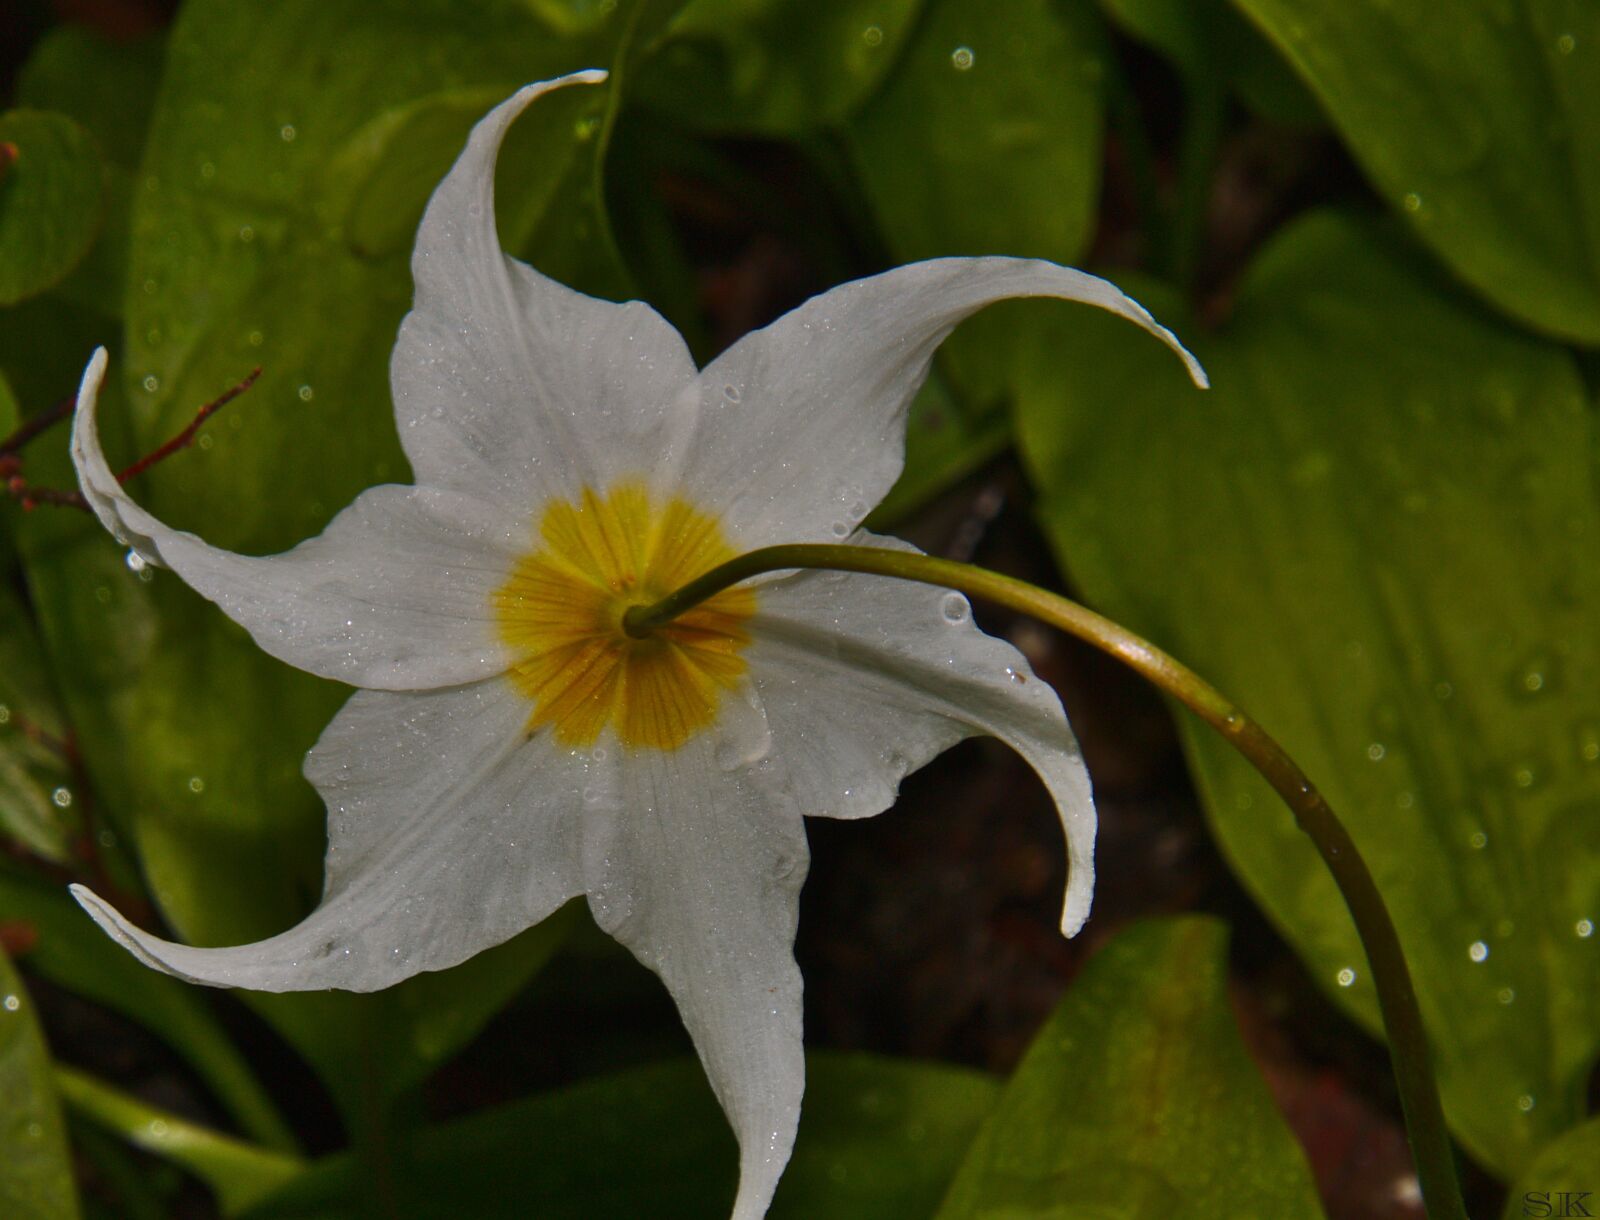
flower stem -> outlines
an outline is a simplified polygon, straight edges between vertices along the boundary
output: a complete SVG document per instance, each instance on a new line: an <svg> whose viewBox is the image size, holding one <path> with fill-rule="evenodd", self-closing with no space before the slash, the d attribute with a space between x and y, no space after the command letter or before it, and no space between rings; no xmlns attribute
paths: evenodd
<svg viewBox="0 0 1600 1220"><path fill-rule="evenodd" d="M896 550L846 545L799 544L762 548L739 556L708 572L652 605L632 608L624 617L624 630L639 638L731 585L766 572L820 568L886 576L955 589L1038 618L1118 659L1187 707L1218 732L1263 775L1289 806L1301 830L1311 838L1346 901L1372 970L1395 1077L1423 1197L1432 1220L1467 1220L1427 1039L1410 974L1392 918L1362 857L1326 800L1283 749L1236 705L1180 662L1127 629L1062 596L974 565Z"/></svg>

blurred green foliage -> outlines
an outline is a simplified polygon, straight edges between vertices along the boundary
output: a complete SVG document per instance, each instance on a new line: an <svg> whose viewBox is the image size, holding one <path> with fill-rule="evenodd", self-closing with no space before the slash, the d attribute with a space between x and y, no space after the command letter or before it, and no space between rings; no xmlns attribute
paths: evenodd
<svg viewBox="0 0 1600 1220"><path fill-rule="evenodd" d="M28 993L5 954L0 951L0 1096L5 1102L0 1117L0 1210L18 1220L73 1220L79 1214L62 1118L52 1073L52 1064Z"/></svg>
<svg viewBox="0 0 1600 1220"><path fill-rule="evenodd" d="M520 84L580 67L610 67L606 87L557 93L517 123L499 171L506 248L586 292L653 299L709 356L704 284L662 183L708 181L781 227L825 283L915 257L1006 252L1107 267L1199 352L1217 388L1201 398L1145 336L1073 306L1025 304L990 310L954 336L913 410L905 476L883 513L907 513L1003 449L1016 433L1043 529L1086 596L1212 677L1286 742L1346 817L1396 915L1435 1042L1454 1133L1491 1172L1526 1189L1582 1189L1596 1140L1584 1106L1600 1025L1600 603L1594 377L1600 333L1600 11L1583 0L1018 0L186 0L167 34L123 43L59 25L32 49L0 131L0 436L70 392L94 345L114 352L102 414L113 462L145 453L259 363L261 382L188 453L141 478L135 494L167 519L245 552L275 551L315 532L363 486L409 477L390 424L387 355L410 297L409 242L427 197L477 116ZM60 881L89 869L195 943L248 941L296 921L319 892L322 811L298 767L346 691L282 667L173 577L136 569L86 516L9 506L0 525L0 915L36 975L148 1027L173 1048L250 1141L284 1150L294 1138L210 998L141 968L78 915ZM1008 1087L951 1069L822 1056L813 1065L801 1142L774 1215L913 1216L942 1215L1103 1216L1107 1176L1144 1182L1154 1214L1206 1213L1202 1163L1259 1192L1259 1214L1317 1214L1303 1166L1241 1050L1222 998L1222 931L1195 922L1142 928L1113 944L1073 990ZM733 1146L696 1067L643 1069L412 1133L418 1199L541 1214L714 1213L732 1190ZM323 1160L259 1215L350 1215L376 1131L416 1114L415 1091L560 951L571 912L457 968L380 994L249 997L334 1096L358 1153ZM1240 877L1337 1004L1376 1030L1368 970L1322 869L1264 786L1189 724L1185 743L1215 834ZM0 1012L0 1199L51 1199L37 1215L73 1214L49 1065L22 988L19 1014ZM1284 187L1253 212L1239 206L1241 146L1279 148ZM37 487L72 486L56 432L0 460ZM748 147L788 158L813 194L786 195L740 159ZM137 1179L93 1133L81 1148L108 1181ZM1316 180L1306 163L1347 156L1369 183ZM1331 193L1340 210L1297 214Z"/></svg>

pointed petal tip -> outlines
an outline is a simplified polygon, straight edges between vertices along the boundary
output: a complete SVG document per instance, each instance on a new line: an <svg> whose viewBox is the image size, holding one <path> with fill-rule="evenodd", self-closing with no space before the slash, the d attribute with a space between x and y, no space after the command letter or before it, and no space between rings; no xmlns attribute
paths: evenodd
<svg viewBox="0 0 1600 1220"><path fill-rule="evenodd" d="M69 893L105 933L146 966L170 974L175 972L152 953L147 946L146 941L159 941L138 931L112 906L86 886L75 883L69 886Z"/></svg>

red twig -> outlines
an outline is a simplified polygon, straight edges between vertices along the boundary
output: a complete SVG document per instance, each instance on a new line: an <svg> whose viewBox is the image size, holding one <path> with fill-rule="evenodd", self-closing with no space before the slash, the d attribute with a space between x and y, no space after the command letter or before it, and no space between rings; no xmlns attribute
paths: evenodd
<svg viewBox="0 0 1600 1220"><path fill-rule="evenodd" d="M19 151L15 143L7 141L0 141L0 180L4 177L10 166L19 159Z"/></svg>
<svg viewBox="0 0 1600 1220"><path fill-rule="evenodd" d="M0 457L14 454L34 438L71 415L76 401L69 395L25 421L14 431L0 442Z"/></svg>
<svg viewBox="0 0 1600 1220"><path fill-rule="evenodd" d="M192 444L199 430L207 420L219 410L249 389L261 375L262 369L258 366L240 382L200 408L195 417L187 427L156 449L133 463L118 474L118 483L125 483L157 463Z"/></svg>
<svg viewBox="0 0 1600 1220"><path fill-rule="evenodd" d="M74 399L64 399L27 421L0 443L0 489L18 501L27 512L39 505L76 508L87 511L90 507L81 492L34 487L24 478L18 450L50 427L71 415L74 405ZM173 437L117 474L119 483L124 483L193 443L200 429L211 416L250 388L261 375L262 369L258 366L243 380L200 408L191 422Z"/></svg>

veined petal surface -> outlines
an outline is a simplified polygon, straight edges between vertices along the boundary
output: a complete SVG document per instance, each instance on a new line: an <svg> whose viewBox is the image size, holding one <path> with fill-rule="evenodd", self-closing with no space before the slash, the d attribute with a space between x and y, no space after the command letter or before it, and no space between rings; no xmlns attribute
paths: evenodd
<svg viewBox="0 0 1600 1220"><path fill-rule="evenodd" d="M335 718L307 760L306 772L330 808L323 902L301 924L266 940L232 948L198 948L176 944L139 930L92 892L76 885L73 893L107 932L148 965L193 982L266 991L383 989L421 971L445 969L534 925L583 889L579 869L577 763L545 735L528 740L524 730L528 704L507 682L496 680L434 693L358 691Z"/></svg>
<svg viewBox="0 0 1600 1220"><path fill-rule="evenodd" d="M1096 824L1090 780L1059 699L1015 647L976 628L964 596L924 585L881 576L804 571L762 586L758 612L750 622L749 671L772 734L772 755L785 759L789 787L805 816L868 817L892 806L900 779L960 740L977 735L994 736L1016 750L1038 774L1052 797L1065 834L1069 871L1061 925L1064 935L1074 935L1088 916L1093 888L1093 852ZM861 531L851 543L914 551L908 544Z"/></svg>
<svg viewBox="0 0 1600 1220"><path fill-rule="evenodd" d="M760 1220L792 1151L804 1080L801 1028L801 978L793 956L799 894L810 858L799 810L787 789L788 766L744 766L745 753L763 739L759 708L733 699L716 727L673 751L629 750L593 763L583 829L584 874L596 922L660 976L672 995L740 1145L740 1185L732 1220Z"/></svg>
<svg viewBox="0 0 1600 1220"><path fill-rule="evenodd" d="M728 531L745 549L786 542L840 541L886 494L903 468L906 419L911 400L926 378L935 349L960 321L989 304L1016 297L1051 297L1090 304L1122 316L1156 335L1184 360L1196 384L1205 385L1204 372L1173 335L1112 284L1086 273L1040 260L987 257L934 259L905 266L825 292L736 343L704 369L699 381L699 416L671 462L681 467L681 484L701 503L722 511Z"/></svg>
<svg viewBox="0 0 1600 1220"><path fill-rule="evenodd" d="M292 665L324 677L375 689L424 689L473 681L503 672L509 661L494 629L488 598L509 572L523 541L520 522L465 493L387 484L361 493L321 534L278 556L248 557L211 546L193 534L172 529L135 503L120 486L100 447L95 409L107 362L102 348L85 371L74 421L72 455L85 496L105 527L149 561L167 566L246 629L265 651Z"/></svg>
<svg viewBox="0 0 1600 1220"><path fill-rule="evenodd" d="M416 290L414 309L404 319L390 365L399 436L419 484L472 491L530 514L549 498L573 499L584 486L603 487L649 463L674 417L690 409L696 368L678 331L645 303L614 304L579 293L504 255L495 226L494 165L505 133L515 118L540 95L569 84L600 84L606 73L588 71L525 87L475 125L464 151L433 195L422 220L412 261Z"/></svg>

